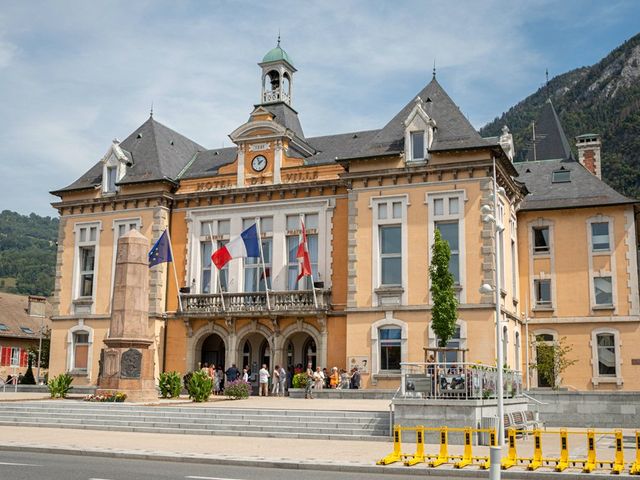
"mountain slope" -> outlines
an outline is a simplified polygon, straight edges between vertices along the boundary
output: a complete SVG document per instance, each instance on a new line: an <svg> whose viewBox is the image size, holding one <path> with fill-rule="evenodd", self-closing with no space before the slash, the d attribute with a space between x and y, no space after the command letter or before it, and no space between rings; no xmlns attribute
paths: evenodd
<svg viewBox="0 0 640 480"><path fill-rule="evenodd" d="M57 218L41 217L33 213L28 216L24 216L4 209L0 214L0 289L12 293L39 295L49 296L53 289L55 273L56 245L59 223Z"/></svg>
<svg viewBox="0 0 640 480"><path fill-rule="evenodd" d="M482 128L479 132L484 136L498 136L502 127L506 124L513 133L517 152L516 162L523 160L532 137L531 125L547 98L551 98L574 150L574 136L586 133L599 133L602 138L602 169L604 181L628 197L640 198L640 33L614 50L602 60L593 66L579 68L553 78L549 83Z"/></svg>

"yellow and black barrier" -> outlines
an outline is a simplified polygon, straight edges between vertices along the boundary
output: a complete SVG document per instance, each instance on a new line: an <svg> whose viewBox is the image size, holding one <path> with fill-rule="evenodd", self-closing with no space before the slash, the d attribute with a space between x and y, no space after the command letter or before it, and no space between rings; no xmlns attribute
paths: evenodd
<svg viewBox="0 0 640 480"><path fill-rule="evenodd" d="M381 465L386 465L400 461L404 461L404 465L411 466L421 463L425 463L432 468L445 464L453 463L455 468L463 468L469 465L477 465L483 469L489 469L489 456L473 456L473 433L489 433L491 445L496 445L497 434L495 429L453 428L445 427L426 427L422 426L410 427L403 427L395 425L393 433L393 452L379 460L376 464ZM464 450L462 455L450 455L448 449L449 445L448 438L449 432L461 432L464 436ZM413 431L416 435L416 449L414 454L402 453L402 431ZM438 453L425 453L425 434L430 432L438 433L439 445Z"/></svg>
<svg viewBox="0 0 640 480"><path fill-rule="evenodd" d="M501 462L501 468L506 469L519 465L533 471L545 466L554 468L559 473L570 467L582 467L582 472L589 473L597 469L609 467L612 474L621 474L625 468L624 453L624 439L622 430L606 431L597 431L590 429L585 431L551 430L533 429L533 452L531 457L519 457L517 450L517 434L524 432L511 428L508 432L508 452ZM473 433L489 433L491 445L496 445L497 432L493 429L487 429L436 427L403 427L396 424L393 431L393 452L377 462L378 465L386 465L401 461L408 466L425 463L430 467L437 467L444 464L452 464L456 468L463 468L473 464L483 469L489 469L489 456L473 456ZM596 448L596 435L614 435L615 452L613 460L598 458ZM586 435L587 456L581 459L570 457L569 446L569 435ZM543 435L559 435L560 453L558 457L543 456ZM462 455L450 455L448 438L449 432L462 432L464 437L464 449ZM402 453L402 431L411 431L416 433L416 449L414 454ZM629 464L629 474L640 475L640 430L635 432L635 461ZM438 433L439 449L437 453L425 453L425 437L426 433Z"/></svg>

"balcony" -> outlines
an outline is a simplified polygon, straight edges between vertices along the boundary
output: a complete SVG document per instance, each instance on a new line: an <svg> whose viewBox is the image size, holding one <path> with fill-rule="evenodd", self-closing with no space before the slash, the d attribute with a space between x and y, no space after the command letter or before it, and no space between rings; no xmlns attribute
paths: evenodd
<svg viewBox="0 0 640 480"><path fill-rule="evenodd" d="M231 316L254 317L269 315L296 315L307 316L327 313L330 306L330 290L316 289L317 307L311 290L291 291L269 291L269 309L265 292L232 293L216 294L181 294L183 314L188 316L205 317L213 318L218 317L222 318Z"/></svg>

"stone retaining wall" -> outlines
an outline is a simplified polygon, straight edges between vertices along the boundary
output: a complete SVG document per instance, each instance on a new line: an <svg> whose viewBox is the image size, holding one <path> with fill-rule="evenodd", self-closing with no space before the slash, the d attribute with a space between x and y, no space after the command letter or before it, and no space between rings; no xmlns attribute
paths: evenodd
<svg viewBox="0 0 640 480"><path fill-rule="evenodd" d="M545 404L533 404L535 409L539 411L540 418L546 426L557 427L615 428L640 428L640 392L581 392L559 391L545 391L538 390L527 392L530 396Z"/></svg>

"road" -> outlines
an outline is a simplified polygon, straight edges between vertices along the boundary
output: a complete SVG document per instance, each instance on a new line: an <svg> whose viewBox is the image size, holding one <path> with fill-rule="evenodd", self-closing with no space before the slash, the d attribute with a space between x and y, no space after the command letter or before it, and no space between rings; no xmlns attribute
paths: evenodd
<svg viewBox="0 0 640 480"><path fill-rule="evenodd" d="M228 466L173 462L94 457L83 455L46 454L14 451L0 451L0 478L10 480L124 480L276 480L336 480L360 480L365 477L369 480L407 480L416 478L415 471L413 475L367 474L328 472L304 470ZM443 477L427 476L432 480L449 480L453 477ZM478 477L486 478L486 473Z"/></svg>

